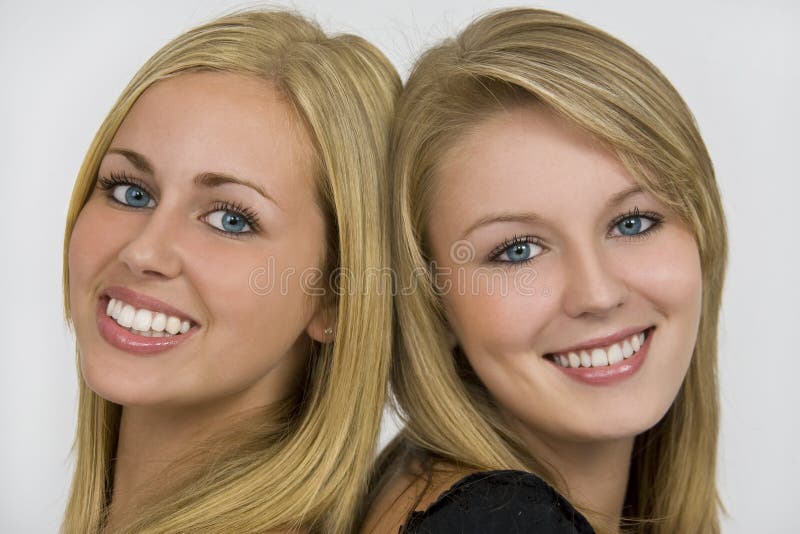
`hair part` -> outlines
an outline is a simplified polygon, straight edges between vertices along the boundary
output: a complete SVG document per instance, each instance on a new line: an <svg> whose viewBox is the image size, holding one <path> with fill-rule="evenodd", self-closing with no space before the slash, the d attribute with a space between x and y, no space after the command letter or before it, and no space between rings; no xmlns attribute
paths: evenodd
<svg viewBox="0 0 800 534"><path fill-rule="evenodd" d="M384 403L391 341L391 295L377 290L364 271L387 266L390 248L386 230L373 222L386 210L386 159L389 123L401 80L385 56L364 39L353 35L326 36L316 24L288 11L244 11L225 16L186 32L159 50L136 74L101 125L81 166L69 205L64 242L63 273L65 318L70 323L68 249L75 222L95 186L99 166L116 132L137 100L153 84L187 72L214 71L248 75L270 82L289 102L313 144L318 199L329 230L325 270L346 269L361 286L325 292L337 323L334 343L315 344L304 386L287 402L258 411L178 465L195 465L191 458L212 462L177 482L167 495L159 488L158 498L137 512L123 532L171 533L182 532L256 532L292 528L331 533L351 532L362 498L374 452ZM109 503L121 407L102 398L88 388L79 371L79 410L75 443L76 467L62 530L69 533L100 532ZM219 448L225 440L232 445Z"/></svg>
<svg viewBox="0 0 800 534"><path fill-rule="evenodd" d="M702 266L702 311L696 345L688 371L676 399L662 421L635 439L623 525L634 525L649 534L697 531L718 533L720 502L716 486L716 459L719 410L717 375L717 328L727 251L725 222L711 161L690 111L672 85L650 62L619 40L583 22L561 14L535 9L507 9L481 16L457 36L426 51L414 66L398 105L391 146L394 181L394 258L400 280L421 281L415 292L397 294L395 303L399 328L391 382L399 414L407 426L384 454L384 460L404 457L398 450L414 450L460 469L522 469L535 472L557 488L557 473L529 453L512 430L502 423L491 397L463 359L447 343L446 319L431 277L424 277L430 258L424 236L438 168L446 153L487 118L503 110L522 105L543 105L598 140L614 154L642 187L678 214L694 234ZM600 533L600 518L590 510L583 510Z"/></svg>

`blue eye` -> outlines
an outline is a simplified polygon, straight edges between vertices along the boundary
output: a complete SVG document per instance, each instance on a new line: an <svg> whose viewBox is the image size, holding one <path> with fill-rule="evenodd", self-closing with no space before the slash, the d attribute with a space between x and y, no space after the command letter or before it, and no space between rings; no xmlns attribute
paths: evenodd
<svg viewBox="0 0 800 534"><path fill-rule="evenodd" d="M643 235L655 229L659 223L664 219L661 216L653 212L640 213L637 208L632 211L617 218L612 227L611 233L613 236L630 237Z"/></svg>
<svg viewBox="0 0 800 534"><path fill-rule="evenodd" d="M530 258L531 247L529 243L519 243L507 248L501 256L507 259L507 261L517 262L518 261L524 261Z"/></svg>
<svg viewBox="0 0 800 534"><path fill-rule="evenodd" d="M533 238L515 238L504 243L499 247L489 256L492 261L508 263L523 263L531 260L543 252L543 247L534 242Z"/></svg>
<svg viewBox="0 0 800 534"><path fill-rule="evenodd" d="M206 216L208 223L222 231L229 233L246 233L252 230L250 225L245 217L239 213L220 209L212 212Z"/></svg>
<svg viewBox="0 0 800 534"><path fill-rule="evenodd" d="M250 209L236 202L220 201L214 203L212 211L203 216L203 220L216 229L230 237L248 236L260 232L260 228L257 215ZM98 177L97 186L104 191L111 191L106 194L116 202L132 208L152 208L156 205L154 200L139 180L125 175L112 173L110 178Z"/></svg>
<svg viewBox="0 0 800 534"><path fill-rule="evenodd" d="M118 185L113 187L112 194L115 199L121 203L134 207L154 207L155 203L148 193L141 188L135 185L126 184L124 185Z"/></svg>

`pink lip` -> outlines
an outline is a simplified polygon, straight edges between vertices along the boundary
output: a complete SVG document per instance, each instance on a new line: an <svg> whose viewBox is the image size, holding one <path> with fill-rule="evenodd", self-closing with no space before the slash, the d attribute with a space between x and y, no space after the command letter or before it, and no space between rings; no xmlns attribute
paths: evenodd
<svg viewBox="0 0 800 534"><path fill-rule="evenodd" d="M610 335L594 338L568 348L548 353L549 354L565 354L569 352L578 352L582 350L589 350L608 346L617 342L623 341L635 334L641 333L649 328L648 326L640 326L627 328Z"/></svg>
<svg viewBox="0 0 800 534"><path fill-rule="evenodd" d="M198 322L185 313L159 300L121 286L113 286L105 289L102 294L109 297L121 300L137 309L144 308L151 311L164 313L165 315L178 317L182 320L187 320L197 325Z"/></svg>
<svg viewBox="0 0 800 534"><path fill-rule="evenodd" d="M647 331L645 340L639 350L629 358L608 366L596 367L580 367L576 368L568 367L563 367L556 363L551 361L551 364L574 379L587 384L594 385L607 385L612 384L631 376L642 366L649 351L649 348L655 329L653 328ZM631 332L630 336L641 331L641 330ZM604 345L595 345L595 347L600 346ZM621 339L625 339L624 335Z"/></svg>
<svg viewBox="0 0 800 534"><path fill-rule="evenodd" d="M142 355L159 353L173 348L189 339L199 327L193 326L184 334L166 337L148 337L135 334L119 325L114 319L106 314L107 305L110 299L108 296L102 296L98 301L96 309L96 323L101 336L111 345L123 351ZM172 315L179 315L170 313Z"/></svg>

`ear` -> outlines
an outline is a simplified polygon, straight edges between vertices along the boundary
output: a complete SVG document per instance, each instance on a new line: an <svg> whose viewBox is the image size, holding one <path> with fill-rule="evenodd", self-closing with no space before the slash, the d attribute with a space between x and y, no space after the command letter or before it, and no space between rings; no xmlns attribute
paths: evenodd
<svg viewBox="0 0 800 534"><path fill-rule="evenodd" d="M334 306L323 307L322 305L313 315L306 329L306 333L314 340L320 343L330 343L335 339L336 325L336 316Z"/></svg>

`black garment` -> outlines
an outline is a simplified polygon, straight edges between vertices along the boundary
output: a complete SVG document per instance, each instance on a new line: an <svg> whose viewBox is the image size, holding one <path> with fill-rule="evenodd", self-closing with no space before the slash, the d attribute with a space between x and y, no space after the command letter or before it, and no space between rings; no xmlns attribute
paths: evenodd
<svg viewBox="0 0 800 534"><path fill-rule="evenodd" d="M594 530L583 516L572 507L569 502L538 477L530 473L519 471L506 470L475 473L460 480L444 493L426 511L412 512L406 524L400 528L399 534L594 534Z"/></svg>

